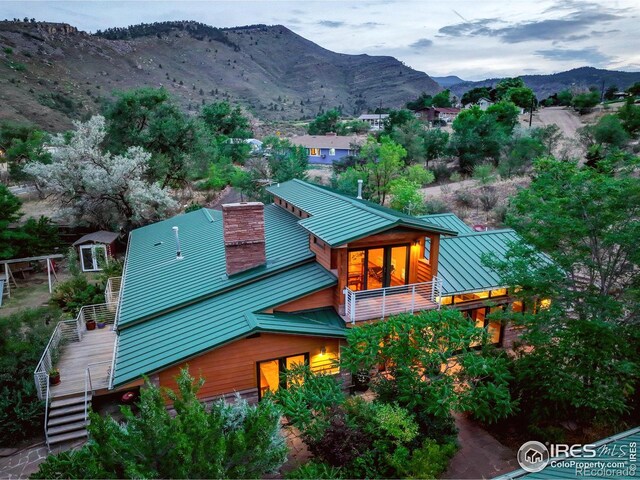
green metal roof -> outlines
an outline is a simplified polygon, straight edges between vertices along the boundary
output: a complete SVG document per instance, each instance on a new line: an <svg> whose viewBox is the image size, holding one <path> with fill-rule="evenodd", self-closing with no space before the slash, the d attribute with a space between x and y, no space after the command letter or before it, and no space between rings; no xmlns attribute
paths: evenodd
<svg viewBox="0 0 640 480"><path fill-rule="evenodd" d="M376 204L337 193L329 189L295 179L286 182L268 187L267 191L308 213L310 217L299 221L300 225L317 237L331 246L338 246L360 238L397 227L406 227L424 231L428 231L450 235L456 235L455 231L451 230Z"/></svg>
<svg viewBox="0 0 640 480"><path fill-rule="evenodd" d="M118 317L118 328L122 329L138 321L177 307L203 299L216 293L239 285L249 280L313 258L314 254L309 249L308 233L298 225L299 218L274 205L269 205L265 207L266 266L228 277L226 273L221 212L204 209L182 215L134 230L130 235L125 268L123 276L123 285ZM178 226L183 259L177 261L173 227Z"/></svg>
<svg viewBox="0 0 640 480"><path fill-rule="evenodd" d="M324 308L326 309L313 310L295 313L279 313L269 314L261 313L251 314L257 325L257 329L262 332L287 333L292 333L302 335L321 336L338 337L342 338L346 337L347 330L344 319L339 316L333 308Z"/></svg>
<svg viewBox="0 0 640 480"><path fill-rule="evenodd" d="M613 478L625 480L637 479L638 465L638 457L636 452L634 459L630 456L632 450L636 450L640 444L640 426L594 443L596 452L596 456L592 458L571 457L567 458L553 458L541 472L530 473L522 469L495 478L494 480L509 480L513 479L540 480L587 478ZM584 463L588 465L595 465L597 461L606 464L622 464L619 472L611 471L603 475L598 473L584 474L579 475L576 471L576 467L569 464L572 460L578 463ZM565 460L562 464L553 462ZM593 468L597 471L598 467Z"/></svg>
<svg viewBox="0 0 640 480"><path fill-rule="evenodd" d="M493 270L482 264L482 255L486 253L494 253L500 260L504 257L512 243L523 242L515 230L507 229L482 232L476 232L453 237L441 238L439 251L438 276L443 280L443 295L449 295L467 292L483 291L503 287L499 275ZM428 258L428 247L425 254Z"/></svg>
<svg viewBox="0 0 640 480"><path fill-rule="evenodd" d="M256 313L335 285L337 281L334 275L315 262L311 262L257 279L241 287L226 291L205 300L167 312L154 318L119 330L113 381L113 386L124 384L139 377L162 369L237 339L259 331L308 335L345 336L338 328L337 315L321 312L293 315L281 314L269 315Z"/></svg>
<svg viewBox="0 0 640 480"><path fill-rule="evenodd" d="M474 230L466 224L458 217L452 213L444 213L440 214L423 215L417 217L431 224L437 225L444 228L455 231L460 235L468 233L474 233Z"/></svg>

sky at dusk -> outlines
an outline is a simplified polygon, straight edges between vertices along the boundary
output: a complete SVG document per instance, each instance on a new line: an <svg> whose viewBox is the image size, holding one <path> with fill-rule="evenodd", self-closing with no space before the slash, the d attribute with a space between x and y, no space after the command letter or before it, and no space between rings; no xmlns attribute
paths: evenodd
<svg viewBox="0 0 640 480"><path fill-rule="evenodd" d="M508 0L438 1L382 1L370 0L348 1L127 1L0 1L0 19L29 16L44 21L66 22L86 31L166 20L194 20L218 27L229 27L254 24L280 24L327 49L349 54L392 55L411 67L434 76L455 75L471 80L495 77L558 72L585 65L603 68L631 71L640 71L640 3L636 0L585 1L579 0L555 1Z"/></svg>

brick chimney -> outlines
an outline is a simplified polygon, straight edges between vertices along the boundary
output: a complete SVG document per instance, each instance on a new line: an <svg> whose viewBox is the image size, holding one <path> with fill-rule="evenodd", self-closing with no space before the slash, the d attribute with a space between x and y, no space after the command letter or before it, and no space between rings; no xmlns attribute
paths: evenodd
<svg viewBox="0 0 640 480"><path fill-rule="evenodd" d="M260 202L242 202L222 205L223 219L223 234L225 249L226 269L227 275L231 275L266 264L264 217L264 204Z"/></svg>

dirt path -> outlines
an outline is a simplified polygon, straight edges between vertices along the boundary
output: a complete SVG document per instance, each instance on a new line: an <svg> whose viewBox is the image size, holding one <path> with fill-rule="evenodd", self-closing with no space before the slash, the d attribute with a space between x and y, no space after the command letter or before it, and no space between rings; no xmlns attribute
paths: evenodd
<svg viewBox="0 0 640 480"><path fill-rule="evenodd" d="M547 107L541 109L534 113L533 120L533 125L545 126L551 124L556 124L567 138L575 138L577 130L585 125L579 115L572 110L562 107Z"/></svg>
<svg viewBox="0 0 640 480"><path fill-rule="evenodd" d="M474 186L477 184L477 180L471 179L463 180L458 182L454 182L435 186L428 187L420 189L420 192L424 195L427 200L431 198L437 197L441 197L447 193L452 192L465 188L469 188Z"/></svg>
<svg viewBox="0 0 640 480"><path fill-rule="evenodd" d="M502 444L477 424L465 416L458 414L454 414L456 425L459 430L458 437L459 449L451 461L447 470L441 478L450 479L475 479L492 478L502 474L510 472L519 468L516 458L516 453Z"/></svg>

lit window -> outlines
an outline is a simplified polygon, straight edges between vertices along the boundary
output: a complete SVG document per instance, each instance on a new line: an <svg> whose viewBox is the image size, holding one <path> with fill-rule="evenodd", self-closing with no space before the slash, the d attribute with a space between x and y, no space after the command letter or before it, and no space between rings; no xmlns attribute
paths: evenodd
<svg viewBox="0 0 640 480"><path fill-rule="evenodd" d="M309 151L309 155L312 156L320 156L321 153L319 148L310 148Z"/></svg>
<svg viewBox="0 0 640 480"><path fill-rule="evenodd" d="M505 288L501 289L491 290L491 296L492 298L496 297L503 296L507 295L507 289Z"/></svg>

